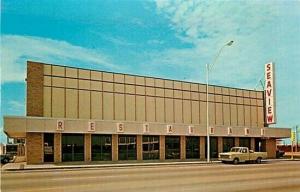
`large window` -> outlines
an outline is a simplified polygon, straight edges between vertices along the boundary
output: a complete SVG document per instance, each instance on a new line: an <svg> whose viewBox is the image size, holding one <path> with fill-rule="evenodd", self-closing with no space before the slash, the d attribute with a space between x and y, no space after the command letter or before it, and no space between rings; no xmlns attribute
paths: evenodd
<svg viewBox="0 0 300 192"><path fill-rule="evenodd" d="M143 136L143 160L148 160L159 159L159 136Z"/></svg>
<svg viewBox="0 0 300 192"><path fill-rule="evenodd" d="M260 152L266 152L266 140L264 139L259 138L255 138L255 151Z"/></svg>
<svg viewBox="0 0 300 192"><path fill-rule="evenodd" d="M112 154L111 139L111 135L92 135L92 161L110 161L112 158Z"/></svg>
<svg viewBox="0 0 300 192"><path fill-rule="evenodd" d="M84 161L84 135L82 134L62 134L62 161Z"/></svg>
<svg viewBox="0 0 300 192"><path fill-rule="evenodd" d="M178 136L166 136L165 139L165 159L180 159L180 137Z"/></svg>
<svg viewBox="0 0 300 192"><path fill-rule="evenodd" d="M216 137L210 137L210 158L218 158L218 138ZM207 159L207 141L206 139L205 152L206 150L205 156Z"/></svg>
<svg viewBox="0 0 300 192"><path fill-rule="evenodd" d="M186 158L189 159L193 159L200 158L200 148L199 150L200 145L200 141L199 137L186 137Z"/></svg>
<svg viewBox="0 0 300 192"><path fill-rule="evenodd" d="M229 152L231 148L235 146L235 142L233 137L224 137L223 140L223 152Z"/></svg>
<svg viewBox="0 0 300 192"><path fill-rule="evenodd" d="M251 139L249 138L240 138L239 142L239 146L242 147L248 147L250 150L251 144Z"/></svg>
<svg viewBox="0 0 300 192"><path fill-rule="evenodd" d="M44 162L53 162L54 160L54 134L52 133L45 133L44 136Z"/></svg>
<svg viewBox="0 0 300 192"><path fill-rule="evenodd" d="M131 136L121 135L123 136L119 136L118 153L119 160L136 160L137 156L136 147L136 136Z"/></svg>

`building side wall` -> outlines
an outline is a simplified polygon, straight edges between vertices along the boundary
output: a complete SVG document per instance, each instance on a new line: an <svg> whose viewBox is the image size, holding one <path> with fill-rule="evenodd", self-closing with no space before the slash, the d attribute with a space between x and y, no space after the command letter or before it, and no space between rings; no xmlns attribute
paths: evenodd
<svg viewBox="0 0 300 192"><path fill-rule="evenodd" d="M35 164L42 163L43 161L43 133L32 133L28 132L26 136L26 147L27 163L30 164Z"/></svg>
<svg viewBox="0 0 300 192"><path fill-rule="evenodd" d="M206 86L201 84L147 77L88 70L44 64L43 74L43 87L42 89L44 101L43 110L45 117L69 118L132 121L142 121L166 123L206 124ZM214 125L260 127L264 127L263 98L263 92L222 87L209 86L209 101L210 125Z"/></svg>
<svg viewBox="0 0 300 192"><path fill-rule="evenodd" d="M28 62L27 67L27 99L26 110L27 116L43 116L43 105L44 107L43 100L44 95L43 90L43 82L44 78L43 65L36 63L32 62Z"/></svg>

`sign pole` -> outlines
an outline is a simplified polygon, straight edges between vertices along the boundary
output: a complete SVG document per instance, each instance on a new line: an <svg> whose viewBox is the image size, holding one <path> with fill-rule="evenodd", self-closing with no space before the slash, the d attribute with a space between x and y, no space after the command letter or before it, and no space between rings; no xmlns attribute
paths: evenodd
<svg viewBox="0 0 300 192"><path fill-rule="evenodd" d="M294 141L295 137L293 129L291 131L291 160L293 160L294 153L293 150Z"/></svg>
<svg viewBox="0 0 300 192"><path fill-rule="evenodd" d="M296 128L295 133L296 149L295 150L297 154L298 150L298 125L294 128Z"/></svg>

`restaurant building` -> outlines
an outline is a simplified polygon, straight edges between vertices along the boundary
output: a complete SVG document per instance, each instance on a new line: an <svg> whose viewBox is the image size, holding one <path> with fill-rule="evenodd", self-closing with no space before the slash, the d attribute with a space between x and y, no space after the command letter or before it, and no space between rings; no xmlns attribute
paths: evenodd
<svg viewBox="0 0 300 192"><path fill-rule="evenodd" d="M111 161L134 160L140 161L155 160L204 160L206 156L206 137L207 133L206 122L206 85L197 83L150 77L100 71L61 66L28 61L27 66L27 83L26 116L4 116L4 131L10 138L26 138L26 156L28 164L51 162L55 163L73 161ZM290 129L267 127L265 121L264 92L235 88L211 85L209 90L210 156L216 159L219 152L227 151L234 146L245 146L256 151L267 151L269 158L276 158L276 138L290 138Z"/></svg>

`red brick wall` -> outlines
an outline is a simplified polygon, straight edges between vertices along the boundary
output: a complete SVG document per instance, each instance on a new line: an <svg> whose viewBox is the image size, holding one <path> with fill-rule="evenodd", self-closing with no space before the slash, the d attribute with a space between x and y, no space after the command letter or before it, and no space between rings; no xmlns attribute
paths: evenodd
<svg viewBox="0 0 300 192"><path fill-rule="evenodd" d="M27 64L27 107L26 112L27 110L27 116L43 116L43 65L41 64L28 61Z"/></svg>

